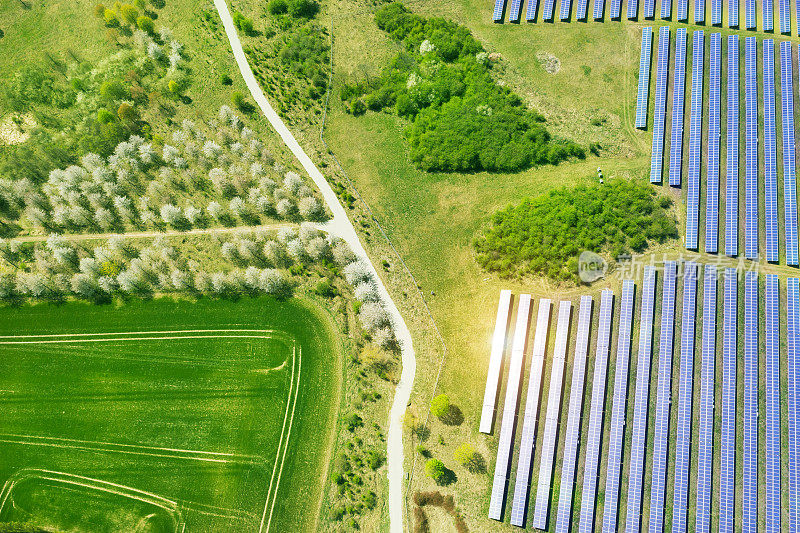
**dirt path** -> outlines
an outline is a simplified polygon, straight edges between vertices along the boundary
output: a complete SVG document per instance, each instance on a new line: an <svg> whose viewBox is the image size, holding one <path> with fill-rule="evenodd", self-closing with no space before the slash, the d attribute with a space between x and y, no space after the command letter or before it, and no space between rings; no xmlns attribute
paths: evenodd
<svg viewBox="0 0 800 533"><path fill-rule="evenodd" d="M268 225L246 226L203 228L199 228L186 231L175 230L117 233L59 234L59 238L71 241L77 241L99 239L108 239L114 237L137 238L152 238L160 236L164 236L168 237L173 236L229 233L246 232L258 230L275 230L287 227L295 227L298 225L291 223L277 223ZM38 242L45 241L49 235L29 235L15 237L9 240L13 241L30 242Z"/></svg>

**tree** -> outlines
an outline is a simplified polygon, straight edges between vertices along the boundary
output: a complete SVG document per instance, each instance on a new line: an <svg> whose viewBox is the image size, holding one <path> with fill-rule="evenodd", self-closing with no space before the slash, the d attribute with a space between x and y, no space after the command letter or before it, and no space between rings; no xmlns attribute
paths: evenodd
<svg viewBox="0 0 800 533"><path fill-rule="evenodd" d="M119 20L116 13L113 10L105 8L103 16L105 20L106 26L111 27L115 27L119 25Z"/></svg>
<svg viewBox="0 0 800 533"><path fill-rule="evenodd" d="M127 22L132 25L137 23L138 13L136 8L129 4L123 4L120 8L121 15L123 19Z"/></svg>
<svg viewBox="0 0 800 533"><path fill-rule="evenodd" d="M273 15L280 15L286 13L288 10L288 5L287 0L271 0L268 5L269 12Z"/></svg>
<svg viewBox="0 0 800 533"><path fill-rule="evenodd" d="M477 453L473 445L469 443L462 443L454 452L454 456L455 460L464 466L469 466L475 459Z"/></svg>
<svg viewBox="0 0 800 533"><path fill-rule="evenodd" d="M136 22L137 26L143 31L149 34L154 34L154 23L152 19L145 15L137 17Z"/></svg>
<svg viewBox="0 0 800 533"><path fill-rule="evenodd" d="M435 458L431 458L426 462L425 469L426 475L431 478L438 483L444 478L446 472L446 468L444 464L441 460Z"/></svg>
<svg viewBox="0 0 800 533"><path fill-rule="evenodd" d="M439 394L431 400L430 409L431 413L436 417L441 418L448 415L450 411L450 406L451 406L449 397L445 394Z"/></svg>
<svg viewBox="0 0 800 533"><path fill-rule="evenodd" d="M296 18L311 18L315 16L319 10L319 4L313 0L290 0L288 8L290 14Z"/></svg>
<svg viewBox="0 0 800 533"><path fill-rule="evenodd" d="M300 199L298 203L298 211L303 218L307 220L316 220L322 215L322 207L318 200L312 196L307 196Z"/></svg>
<svg viewBox="0 0 800 533"><path fill-rule="evenodd" d="M254 32L254 28L253 21L247 17L237 10L235 10L232 17L235 26L238 30L243 32L247 35L252 35Z"/></svg>
<svg viewBox="0 0 800 533"><path fill-rule="evenodd" d="M127 121L135 121L137 117L136 109L130 104L124 101L119 107L117 113L120 120Z"/></svg>
<svg viewBox="0 0 800 533"><path fill-rule="evenodd" d="M104 18L105 13L106 9L104 5L101 3L99 3L95 5L94 9L94 13L97 18Z"/></svg>
<svg viewBox="0 0 800 533"><path fill-rule="evenodd" d="M374 302L368 302L361 306L359 313L359 317L365 329L371 332L373 332L385 326L391 326L391 321L390 316L380 303Z"/></svg>

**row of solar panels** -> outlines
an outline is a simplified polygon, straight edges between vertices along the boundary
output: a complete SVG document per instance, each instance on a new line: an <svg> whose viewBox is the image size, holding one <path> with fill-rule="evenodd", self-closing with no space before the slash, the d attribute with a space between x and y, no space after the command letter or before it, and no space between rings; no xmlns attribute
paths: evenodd
<svg viewBox="0 0 800 533"><path fill-rule="evenodd" d="M778 177L775 100L775 48L773 39L763 39L762 47L761 109L763 113L763 200L759 196L759 112L757 39L748 36L744 39L745 59L744 78L745 100L745 167L744 256L749 259L757 259L762 251L759 241L759 205L763 201L764 256L771 262L779 261ZM699 249L699 224L701 204L701 166L705 164L706 175L705 230L705 253L717 253L719 240L720 150L722 36L718 33L711 34L710 48L708 103L704 106L705 42L703 30L697 30L692 37L692 77L687 186L686 249ZM739 255L739 87L739 62L740 40L736 34L727 37L725 205L725 256ZM798 265L798 240L793 85L792 44L786 41L780 43L780 79L785 258L788 265ZM677 29L673 67L673 94L668 171L669 184L674 187L681 186L683 167L683 143L684 105L687 33L685 29ZM661 183L663 174L670 51L670 29L662 26L659 31L650 182ZM646 127L647 121L649 66L651 53L649 44L651 28L643 28L639 87L637 99L636 127ZM708 111L705 158L702 151L703 135L702 127L704 108Z"/></svg>
<svg viewBox="0 0 800 533"><path fill-rule="evenodd" d="M664 20L674 20L685 23L706 24L707 11L706 0L693 0L693 15L690 22L689 11L689 0L678 0L673 14L672 0L661 0L658 17ZM554 22L556 15L555 0L542 0L541 13L539 13L539 0L528 0L525 18L526 22ZM505 0L494 0L493 21L499 24L505 20L506 9L508 6L508 21L514 23L520 22L522 15L523 0L512 0L509 6ZM563 21L577 20L588 21L588 0L576 0L574 16L572 0L561 0L558 12L558 20ZM612 20L621 20L622 0L610 0L606 16L605 0L594 0L591 18L596 21L603 21L607 16ZM791 34L791 0L778 0L778 29L781 34ZM762 12L761 30L765 32L774 32L774 0L763 0L761 4ZM757 9L756 0L744 0L745 8L744 30L758 30ZM727 27L740 29L739 0L727 0ZM723 26L723 0L710 0L710 22L712 26ZM643 18L652 20L656 19L656 0L643 0ZM639 0L628 0L627 4L626 17L630 20L639 20Z"/></svg>
<svg viewBox="0 0 800 533"><path fill-rule="evenodd" d="M764 524L766 532L800 531L800 314L800 283L793 277L786 282L787 398L789 502L781 500L781 388L779 283L777 275L766 275L762 282L765 290L763 329L759 320L759 276L753 271L744 273L743 414L742 482L736 480L737 371L739 330L739 270L728 268L723 270L721 424L715 428L715 366L717 355L718 270L707 264L703 271L698 424L693 428L693 406L696 309L700 266L693 262L665 261L662 271L656 398L652 414L649 395L658 272L654 266L645 267L639 302L639 328L632 427L625 432L636 290L633 280L623 280L617 331L613 393L607 446L602 441L606 401L606 388L615 297L611 289L602 291L595 336L596 343L587 432L581 437L586 367L593 321L593 299L589 296L581 296L573 359L555 523L556 532L594 532L601 453L606 452L606 477L602 511L602 532L618 531L620 490L626 434L629 439L625 531L664 532L668 470L673 470L672 533L711 530L712 492L719 496L719 531L733 532L737 491L741 486L742 531L758 531L759 497L759 332L764 332L765 363ZM511 510L511 524L524 527L526 523L545 357L552 357L544 430L541 435L539 473L532 523L538 529L549 528L551 491L572 309L570 301L560 301L553 353L547 353L552 301L544 298L539 303ZM531 296L521 294L517 311L489 512L489 518L502 521L511 477L518 403L526 357L531 311ZM670 420L677 286L680 273L682 281L678 395L675 421ZM652 468L649 489L650 513L645 527L642 523L648 427L653 416ZM510 291L502 291L496 328L504 345L514 304ZM481 431L491 434L498 386L491 371L486 390L493 391L491 404L484 404ZM694 524L688 522L691 453L696 453L696 493ZM586 451L579 513L573 506L580 444ZM719 435L719 479L712 479L715 435ZM503 348L493 342L492 361L502 366ZM671 422L675 424L674 457L669 457ZM782 523L782 505L788 503L789 524Z"/></svg>

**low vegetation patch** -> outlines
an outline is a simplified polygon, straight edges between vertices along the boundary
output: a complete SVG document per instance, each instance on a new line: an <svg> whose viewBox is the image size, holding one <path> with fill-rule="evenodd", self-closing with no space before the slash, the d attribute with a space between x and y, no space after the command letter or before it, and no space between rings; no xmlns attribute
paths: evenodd
<svg viewBox="0 0 800 533"><path fill-rule="evenodd" d="M661 242L678 237L675 217L668 212L671 202L669 198L659 195L649 186L630 181L616 180L600 185L560 188L540 197L524 199L520 205L507 207L494 215L488 228L474 240L478 263L489 271L497 272L502 276L544 275L556 280L577 281L577 256L584 250L609 253L613 258L630 251L641 252L652 242Z"/></svg>
<svg viewBox="0 0 800 533"><path fill-rule="evenodd" d="M376 80L346 85L341 89L341 97L353 114L361 114L368 110L390 110L411 121L406 133L410 146L410 157L418 168L429 171L467 172L484 170L493 171L516 171L543 164L556 164L570 157L585 157L585 150L571 141L553 138L544 126L544 117L524 106L520 97L496 83L491 74L492 62L490 56L466 28L441 18L426 18L410 13L401 3L392 3L378 10L375 17L377 25L402 44L403 49Z"/></svg>

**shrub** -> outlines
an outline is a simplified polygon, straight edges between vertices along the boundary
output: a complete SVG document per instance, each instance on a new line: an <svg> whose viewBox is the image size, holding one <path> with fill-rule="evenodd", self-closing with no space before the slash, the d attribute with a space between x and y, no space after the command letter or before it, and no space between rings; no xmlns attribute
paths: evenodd
<svg viewBox="0 0 800 533"><path fill-rule="evenodd" d="M106 26L111 27L115 27L119 25L119 20L116 13L110 9L105 9L103 15L105 20Z"/></svg>
<svg viewBox="0 0 800 533"><path fill-rule="evenodd" d="M120 8L120 13L123 19L130 24L133 25L137 23L138 16L138 12L136 8L129 4L123 4Z"/></svg>
<svg viewBox="0 0 800 533"><path fill-rule="evenodd" d="M431 478L438 483L445 476L446 468L444 464L441 460L435 458L431 458L426 462L425 469L426 475Z"/></svg>
<svg viewBox="0 0 800 533"><path fill-rule="evenodd" d="M350 107L350 112L355 116L359 116L365 113L367 109L366 104L360 99L356 99L351 102Z"/></svg>
<svg viewBox="0 0 800 533"><path fill-rule="evenodd" d="M142 15L136 19L136 23L139 29L149 34L154 34L154 23L152 19L146 15Z"/></svg>
<svg viewBox="0 0 800 533"><path fill-rule="evenodd" d="M220 82L224 85L228 86L232 85L233 81L231 77L231 76L226 73L227 74L222 74L220 77Z"/></svg>
<svg viewBox="0 0 800 533"><path fill-rule="evenodd" d="M435 416L439 418L443 417L449 414L450 408L450 401L448 395L444 394L439 394L431 400L430 409L431 413Z"/></svg>
<svg viewBox="0 0 800 533"><path fill-rule="evenodd" d="M312 18L319 12L319 4L313 0L290 0L288 6L289 13L294 17L299 18Z"/></svg>
<svg viewBox="0 0 800 533"><path fill-rule="evenodd" d="M97 121L102 124L109 124L114 122L115 120L114 114L106 108L99 108L97 115Z"/></svg>
<svg viewBox="0 0 800 533"><path fill-rule="evenodd" d="M273 15L280 15L286 13L288 10L288 5L287 0L271 0L268 4L268 8L269 12Z"/></svg>
<svg viewBox="0 0 800 533"><path fill-rule="evenodd" d="M252 35L254 32L254 28L253 21L238 11L234 11L232 18L235 26L238 30L243 32L247 35Z"/></svg>
<svg viewBox="0 0 800 533"><path fill-rule="evenodd" d="M100 3L95 5L94 10L94 15L98 18L104 18L105 13L106 9L104 5Z"/></svg>
<svg viewBox="0 0 800 533"><path fill-rule="evenodd" d="M137 113L133 106L125 102L123 102L119 107L117 113L120 120L134 121L137 117Z"/></svg>

